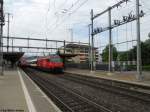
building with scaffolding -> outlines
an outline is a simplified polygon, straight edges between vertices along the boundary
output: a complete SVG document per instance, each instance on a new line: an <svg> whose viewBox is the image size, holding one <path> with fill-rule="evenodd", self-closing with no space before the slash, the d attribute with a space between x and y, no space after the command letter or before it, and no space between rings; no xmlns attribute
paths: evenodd
<svg viewBox="0 0 150 112"><path fill-rule="evenodd" d="M72 44L67 44L64 49L64 47L59 48L59 50L58 50L60 54L64 54L69 55L69 54L71 55L75 54L73 55L75 56L67 58L67 62L74 63L89 63L91 59L90 45L89 47L89 45L79 44L74 44L70 43ZM94 58L97 64L99 62L99 58L100 56L97 48L94 48Z"/></svg>

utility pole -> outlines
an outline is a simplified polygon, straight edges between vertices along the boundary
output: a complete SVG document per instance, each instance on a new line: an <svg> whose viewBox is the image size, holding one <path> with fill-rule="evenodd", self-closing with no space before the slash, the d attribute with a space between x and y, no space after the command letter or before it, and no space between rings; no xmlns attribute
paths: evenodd
<svg viewBox="0 0 150 112"><path fill-rule="evenodd" d="M64 65L64 69L66 69L66 64L65 66L66 62L66 56L65 58L66 51L66 41L64 39L64 52L63 50L64 56L63 61Z"/></svg>
<svg viewBox="0 0 150 112"><path fill-rule="evenodd" d="M46 45L46 51L48 46L47 43L47 38L45 39Z"/></svg>
<svg viewBox="0 0 150 112"><path fill-rule="evenodd" d="M12 53L13 51L13 37L12 39Z"/></svg>
<svg viewBox="0 0 150 112"><path fill-rule="evenodd" d="M93 8L91 11L91 71L95 70L94 69L94 65L93 67L94 63L93 64L94 61L94 50L93 52L94 46L94 41L93 28L93 18L94 14L93 13Z"/></svg>
<svg viewBox="0 0 150 112"><path fill-rule="evenodd" d="M90 59L91 51L91 46L90 42L91 36L91 24L88 25L89 33L89 53L88 51L89 57L89 69L91 66L91 57Z"/></svg>
<svg viewBox="0 0 150 112"><path fill-rule="evenodd" d="M142 67L141 54L141 46L140 33L140 14L139 10L140 12L139 5L140 7L139 0L136 0L136 14L137 20L136 21L137 35L137 78L138 80L142 80L143 79L142 72Z"/></svg>
<svg viewBox="0 0 150 112"><path fill-rule="evenodd" d="M0 63L1 69L0 74L3 75L3 38L2 40L3 34L3 26L1 22L0 29Z"/></svg>
<svg viewBox="0 0 150 112"><path fill-rule="evenodd" d="M3 72L3 32L4 18L3 5L3 0L0 0L0 63L1 69L0 74L3 75L4 75Z"/></svg>
<svg viewBox="0 0 150 112"><path fill-rule="evenodd" d="M9 36L10 24L10 13L7 13L8 19L7 23L8 22L7 26L8 24L7 29L7 52L9 52Z"/></svg>
<svg viewBox="0 0 150 112"><path fill-rule="evenodd" d="M108 16L109 30L109 72L113 71L112 70L112 34L111 21L111 7L109 7L108 10Z"/></svg>
<svg viewBox="0 0 150 112"><path fill-rule="evenodd" d="M29 51L30 41L30 37L28 35L27 41L27 45Z"/></svg>

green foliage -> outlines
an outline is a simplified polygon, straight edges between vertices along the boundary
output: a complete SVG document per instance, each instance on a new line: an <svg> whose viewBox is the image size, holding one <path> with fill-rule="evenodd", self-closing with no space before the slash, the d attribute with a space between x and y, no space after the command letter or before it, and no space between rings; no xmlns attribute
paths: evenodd
<svg viewBox="0 0 150 112"><path fill-rule="evenodd" d="M59 50L55 53L58 55L60 55L60 51Z"/></svg>
<svg viewBox="0 0 150 112"><path fill-rule="evenodd" d="M150 63L150 39L146 40L145 42L141 42L141 53L142 61L142 65L149 65ZM127 52L129 52L129 60L134 60L132 59L136 60L136 56L137 52L136 53L137 49L137 46L134 46L134 48Z"/></svg>
<svg viewBox="0 0 150 112"><path fill-rule="evenodd" d="M102 58L103 62L108 62L109 58L109 45L107 45L103 51L102 54ZM113 50L113 61L116 61L117 59L118 52L117 51L116 47L114 47L113 45L111 46Z"/></svg>
<svg viewBox="0 0 150 112"><path fill-rule="evenodd" d="M117 60L120 61L126 61L128 56L127 57L127 52L118 52Z"/></svg>
<svg viewBox="0 0 150 112"><path fill-rule="evenodd" d="M134 70L134 72L137 68L137 66L135 65L127 65L127 69L130 70ZM147 66L142 66L142 70L145 71L150 71L150 65L145 65Z"/></svg>
<svg viewBox="0 0 150 112"><path fill-rule="evenodd" d="M136 65L127 65L127 70L132 70L136 71L137 67Z"/></svg>
<svg viewBox="0 0 150 112"><path fill-rule="evenodd" d="M148 66L144 66L141 68L145 71L150 71L150 65L146 65Z"/></svg>
<svg viewBox="0 0 150 112"><path fill-rule="evenodd" d="M129 51L121 52L117 52L117 49L113 46L112 45L113 49L113 59L114 61L118 60L119 61L136 61L137 55L137 46L135 46L131 49ZM150 39L148 39L144 42L141 42L141 49L142 65L145 66L150 65ZM102 54L102 58L103 62L108 62L109 56L109 45L107 45L103 51ZM147 70L147 67L146 68Z"/></svg>

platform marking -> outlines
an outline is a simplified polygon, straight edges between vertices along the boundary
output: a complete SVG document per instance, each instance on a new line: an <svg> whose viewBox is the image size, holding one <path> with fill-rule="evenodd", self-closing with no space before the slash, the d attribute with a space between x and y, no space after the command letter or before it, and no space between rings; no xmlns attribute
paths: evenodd
<svg viewBox="0 0 150 112"><path fill-rule="evenodd" d="M33 83L33 80L30 79L30 76L29 78L26 74L25 77L27 77L36 88L43 96L42 97L46 99L54 108L56 111L57 112L62 112L50 99L37 85L34 81Z"/></svg>
<svg viewBox="0 0 150 112"><path fill-rule="evenodd" d="M23 79L21 74L19 70L20 69L17 70L20 78L21 83L25 97L28 108L29 112L37 112L35 107L32 101L26 86Z"/></svg>

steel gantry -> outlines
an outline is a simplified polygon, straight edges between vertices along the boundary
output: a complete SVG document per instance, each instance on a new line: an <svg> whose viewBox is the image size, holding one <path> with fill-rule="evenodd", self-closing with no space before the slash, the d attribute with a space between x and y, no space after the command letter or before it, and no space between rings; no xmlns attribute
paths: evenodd
<svg viewBox="0 0 150 112"><path fill-rule="evenodd" d="M142 75L142 70L141 53L141 48L140 31L140 18L144 16L146 14L141 10L140 9L139 0L136 0L136 14L134 15L130 13L128 14L130 15L124 16L123 16L122 20L114 20L114 24L112 24L111 16L112 14L111 15L111 10L115 8L118 8L121 4L129 2L129 0L122 0L116 4L112 6L107 8L107 9L100 13L95 15L93 13L93 8L91 11L91 39L92 43L91 44L92 48L91 51L92 55L91 70L94 70L94 66L93 64L94 60L93 55L93 50L94 44L93 40L94 36L95 35L99 33L101 33L105 31L109 30L109 70L111 73L112 69L113 54L112 47L112 29L119 26L123 25L136 20L137 22L136 26L137 30L137 41L136 39L137 43L137 75L138 73L137 78L138 80L142 80L143 76ZM94 19L95 19L104 14L107 13L108 13L108 20L109 26L104 28L101 27L97 28L94 29L93 23Z"/></svg>
<svg viewBox="0 0 150 112"><path fill-rule="evenodd" d="M15 46L15 42L13 45L9 45L10 48L15 49L19 48L20 49L24 49L22 48L29 49L35 49L50 50L48 49L58 50L58 44L59 42L61 46L64 46L64 50L67 43L68 44L69 43L78 44L79 42L72 42L64 40L65 41L57 40L51 40L46 38L44 39L34 38L30 38L16 37L9 37L9 39L13 39L15 41L16 39L16 43L18 41L25 41L23 42L27 44L19 45L16 44ZM46 44L43 46L39 46L39 44L35 45L37 46L32 46L30 41L36 41L43 42ZM51 47L50 45L50 48L48 44L49 42L53 42L55 45L56 43L55 47ZM8 47L7 43L2 46L3 48L7 48ZM80 42L82 44L86 45L89 43ZM4 36L1 38L6 39L7 39L7 36Z"/></svg>

